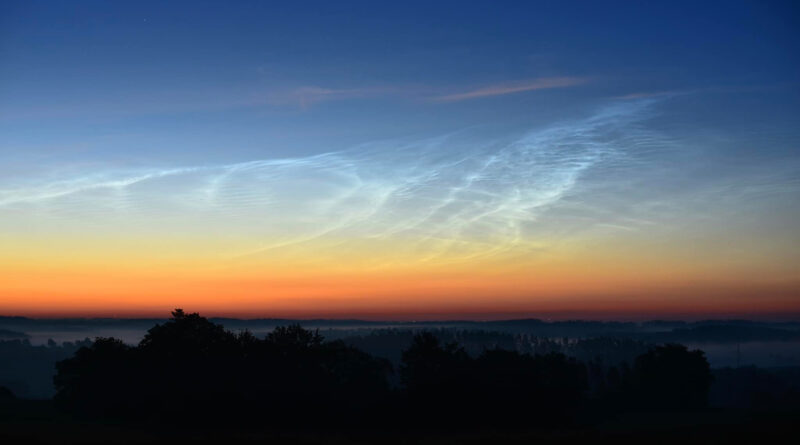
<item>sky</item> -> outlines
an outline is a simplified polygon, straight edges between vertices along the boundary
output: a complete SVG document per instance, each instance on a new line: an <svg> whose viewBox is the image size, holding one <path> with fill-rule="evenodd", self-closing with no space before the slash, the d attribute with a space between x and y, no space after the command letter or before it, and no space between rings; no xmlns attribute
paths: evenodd
<svg viewBox="0 0 800 445"><path fill-rule="evenodd" d="M795 2L548 2L115 2L7 1L0 3L0 314L37 316L163 316L176 306L207 315L250 317L353 318L393 320L539 318L637 319L660 318L800 319L800 8Z"/></svg>

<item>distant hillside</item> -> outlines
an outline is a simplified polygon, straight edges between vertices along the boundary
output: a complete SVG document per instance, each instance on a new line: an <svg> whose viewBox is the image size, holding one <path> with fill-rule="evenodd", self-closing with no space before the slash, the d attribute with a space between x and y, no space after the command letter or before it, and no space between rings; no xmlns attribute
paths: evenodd
<svg viewBox="0 0 800 445"><path fill-rule="evenodd" d="M29 336L23 332L21 332L5 329L0 329L0 339L20 339L29 338Z"/></svg>

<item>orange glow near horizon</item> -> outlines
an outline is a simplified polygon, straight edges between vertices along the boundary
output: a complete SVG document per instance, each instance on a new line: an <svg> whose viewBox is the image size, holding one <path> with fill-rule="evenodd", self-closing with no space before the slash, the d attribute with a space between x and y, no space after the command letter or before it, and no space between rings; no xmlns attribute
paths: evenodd
<svg viewBox="0 0 800 445"><path fill-rule="evenodd" d="M388 320L537 318L613 318L624 319L669 317L700 318L707 316L753 317L799 314L798 295L800 282L793 280L791 268L782 272L775 266L765 267L761 274L751 261L724 259L702 264L687 263L681 249L660 250L657 255L645 255L645 247L592 244L590 248L566 245L542 252L515 250L498 255L466 260L457 255L421 259L398 244L353 242L347 252L339 247L341 243L310 243L243 258L228 258L191 248L192 243L163 240L149 243L126 240L112 243L107 239L94 245L81 240L42 242L15 246L19 254L0 257L0 314L38 316L163 316L177 306L211 316L298 318L356 318Z"/></svg>

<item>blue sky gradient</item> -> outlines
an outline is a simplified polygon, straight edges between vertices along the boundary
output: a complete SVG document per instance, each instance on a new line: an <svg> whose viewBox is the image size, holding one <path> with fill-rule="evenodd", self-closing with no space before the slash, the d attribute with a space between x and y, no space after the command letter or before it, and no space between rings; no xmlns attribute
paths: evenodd
<svg viewBox="0 0 800 445"><path fill-rule="evenodd" d="M104 2L7 1L0 4L0 230L10 239L128 233L137 236L237 236L215 252L221 262L268 255L275 249L316 241L325 244L315 254L332 260L350 243L393 240L405 246L402 256L382 256L371 265L390 267L397 262L472 262L504 255L527 256L580 244L637 246L652 255L685 258L742 258L723 272L768 271L770 285L793 286L800 270L796 222L800 212L800 9L795 2L289 2Z"/></svg>

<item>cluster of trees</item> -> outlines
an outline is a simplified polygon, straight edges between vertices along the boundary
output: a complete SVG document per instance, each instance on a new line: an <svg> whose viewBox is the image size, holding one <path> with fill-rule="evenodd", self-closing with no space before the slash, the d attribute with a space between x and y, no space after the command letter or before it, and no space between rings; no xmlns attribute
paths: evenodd
<svg viewBox="0 0 800 445"><path fill-rule="evenodd" d="M171 320L151 328L138 346L132 347L112 338L98 338L90 347L79 350L74 357L57 363L54 381L57 392L55 398L57 405L73 413L94 417L112 417L137 420L186 419L242 420L255 415L269 422L303 421L304 412L325 412L358 415L360 411L369 412L388 389L385 377L387 364L340 342L324 342L321 336L296 326L279 327L261 341L247 332L233 333L199 315L176 310Z"/></svg>
<svg viewBox="0 0 800 445"><path fill-rule="evenodd" d="M414 337L412 344L402 355L400 370L402 392L408 405L412 407L416 423L458 421L481 422L492 424L502 423L527 425L531 423L551 424L568 422L574 419L583 405L587 387L585 367L575 360L557 352L535 356L502 349L485 350L474 359L457 343L443 345L430 333L421 333Z"/></svg>
<svg viewBox="0 0 800 445"><path fill-rule="evenodd" d="M586 362L589 380L595 404L605 412L610 413L632 409L693 410L707 406L709 390L714 379L708 362L703 352L699 350L689 351L685 346L677 344L669 344L662 346L655 346L634 358L632 365L626 362L608 366L601 360L590 360Z"/></svg>
<svg viewBox="0 0 800 445"><path fill-rule="evenodd" d="M632 366L621 369L594 362L587 365L559 353L535 355L500 349L486 350L474 357L456 343L443 344L435 335L425 332L416 335L403 353L397 370L399 385L390 384L395 370L388 360L377 358L341 341L325 341L319 334L297 326L279 327L261 340L247 332L233 333L201 316L176 310L168 322L154 326L136 347L112 338L100 338L57 365L55 402L63 409L82 416L171 422L177 419L223 422L257 421L259 425L298 426L355 424L377 426L402 420L416 424L442 425L452 422L506 423L527 426L537 424L553 425L573 421L593 402L621 408L695 408L704 406L712 376L702 352L676 345L657 347L637 357ZM590 381L602 381L601 391L590 391Z"/></svg>

